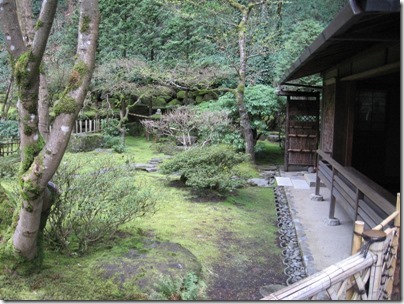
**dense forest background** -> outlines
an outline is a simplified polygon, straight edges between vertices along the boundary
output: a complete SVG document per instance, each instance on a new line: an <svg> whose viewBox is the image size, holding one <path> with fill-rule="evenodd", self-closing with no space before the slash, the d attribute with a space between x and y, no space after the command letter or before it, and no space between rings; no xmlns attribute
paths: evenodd
<svg viewBox="0 0 404 304"><path fill-rule="evenodd" d="M235 88L237 84L238 44L238 23L240 12L231 7L228 1L125 0L100 0L101 17L100 34L97 56L97 65L87 102L87 115L107 109L129 105L139 100L138 105L145 107L149 115L157 108L163 108L183 104L193 104L213 99L225 93L221 88ZM276 86L277 81L302 50L319 34L346 3L346 0L287 0L283 1L270 1L253 9L246 27L248 63L246 85L250 87L258 85ZM48 83L50 104L55 102L68 79L69 71L73 65L77 35L77 0L61 0L53 27L45 60L45 71ZM3 99L12 79L8 62L9 58L2 42L0 45L0 95ZM36 0L34 11L38 15L42 0ZM10 119L14 118L11 110Z"/></svg>

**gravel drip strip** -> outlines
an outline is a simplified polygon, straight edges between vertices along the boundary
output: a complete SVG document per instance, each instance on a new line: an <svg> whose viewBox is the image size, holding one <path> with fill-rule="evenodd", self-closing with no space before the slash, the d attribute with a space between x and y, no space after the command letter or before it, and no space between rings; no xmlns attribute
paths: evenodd
<svg viewBox="0 0 404 304"><path fill-rule="evenodd" d="M298 239L286 196L284 189L278 186L274 188L275 202L278 222L279 242L282 249L283 263L285 265L284 274L288 277L285 284L290 285L308 276Z"/></svg>

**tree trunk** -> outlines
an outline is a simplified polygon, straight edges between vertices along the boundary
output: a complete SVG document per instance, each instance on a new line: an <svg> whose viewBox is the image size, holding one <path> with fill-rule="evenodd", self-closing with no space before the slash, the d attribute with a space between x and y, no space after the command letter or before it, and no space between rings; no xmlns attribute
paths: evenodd
<svg viewBox="0 0 404 304"><path fill-rule="evenodd" d="M240 119L240 123L243 133L245 141L245 152L249 155L252 162L255 162L254 139L249 116L245 105L244 98L244 93L246 85L246 69L247 65L246 42L246 28L248 20L248 16L250 11L249 9L242 9L242 19L238 27L238 34L239 56L240 62L239 75L239 79L238 86L236 92L236 97Z"/></svg>
<svg viewBox="0 0 404 304"><path fill-rule="evenodd" d="M34 30L32 44L25 44L21 28L17 20L28 20L25 14L18 18L18 11L14 0L2 0L0 4L0 20L8 51L15 61L14 72L20 97L18 111L20 120L21 154L20 180L22 204L16 229L13 238L14 249L21 256L31 261L38 255L38 238L45 225L50 206L49 199L48 184L57 169L66 149L75 120L83 104L93 72L99 21L98 0L81 0L80 5L79 33L76 60L67 86L61 98L54 107L56 117L53 128L46 143L42 139L38 131L39 116L45 117L48 113L38 113L39 85L40 74L39 69L43 56L56 10L57 0L43 1L40 14ZM31 5L31 1L20 1L19 5ZM42 106L40 111L46 111Z"/></svg>
<svg viewBox="0 0 404 304"><path fill-rule="evenodd" d="M45 142L47 142L49 137L49 95L46 77L44 74L40 73L39 99L38 108L39 127L39 131Z"/></svg>

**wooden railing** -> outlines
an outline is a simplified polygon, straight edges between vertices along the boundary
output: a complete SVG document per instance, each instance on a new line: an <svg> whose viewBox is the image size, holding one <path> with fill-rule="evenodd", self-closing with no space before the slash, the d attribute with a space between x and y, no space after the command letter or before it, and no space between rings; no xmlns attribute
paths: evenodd
<svg viewBox="0 0 404 304"><path fill-rule="evenodd" d="M18 152L20 143L19 139L6 139L8 140L4 140L0 141L0 157L2 157L10 155Z"/></svg>
<svg viewBox="0 0 404 304"><path fill-rule="evenodd" d="M317 150L318 158L316 189L316 195L320 195L320 180L330 189L331 195L329 218L334 218L336 200L342 206L353 221L360 220L365 223L365 229L370 229L394 212L394 205L395 197L386 190L353 168L351 167L345 167L338 163L333 158L323 151Z"/></svg>
<svg viewBox="0 0 404 304"><path fill-rule="evenodd" d="M398 251L400 232L400 195L397 195L396 211L371 230L366 231L357 236L363 241L359 252L323 270L295 283L265 297L261 300L386 300L391 299L396 262L398 255ZM382 231L382 228L394 220L393 227Z"/></svg>

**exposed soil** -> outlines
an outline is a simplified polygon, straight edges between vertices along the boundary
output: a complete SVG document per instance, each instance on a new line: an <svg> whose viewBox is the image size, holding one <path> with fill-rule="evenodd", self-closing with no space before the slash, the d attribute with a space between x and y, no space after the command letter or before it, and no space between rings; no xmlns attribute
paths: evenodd
<svg viewBox="0 0 404 304"><path fill-rule="evenodd" d="M280 257L273 254L266 249L264 244L256 242L237 239L232 233L223 231L221 241L222 247L223 262L219 264L214 265L213 270L217 276L210 285L208 291L208 297L212 300L260 300L263 296L260 292L260 288L269 285L277 284L281 285L285 284L286 277L283 273L283 266ZM238 256L242 253L242 259Z"/></svg>

